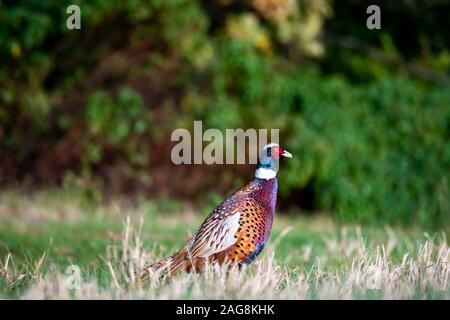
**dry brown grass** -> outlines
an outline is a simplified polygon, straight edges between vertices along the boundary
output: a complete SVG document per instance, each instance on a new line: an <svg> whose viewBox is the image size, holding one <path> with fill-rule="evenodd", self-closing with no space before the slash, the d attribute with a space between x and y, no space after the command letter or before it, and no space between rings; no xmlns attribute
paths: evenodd
<svg viewBox="0 0 450 320"><path fill-rule="evenodd" d="M241 270L224 268L212 265L202 274L182 273L173 278L159 277L155 276L150 281L142 282L134 275L149 261L153 261L161 257L156 255L154 250L149 252L143 250L140 226L135 229L127 218L121 244L109 247L104 258L108 276L101 279L81 273L78 283L71 274L62 273L51 267L45 274L40 272L43 259L35 263L29 262L30 266L25 273L17 274L10 256L6 257L0 265L0 276L12 283L22 277L32 277L31 285L22 298L27 299L231 299L344 299L365 298L388 299L450 299L450 286L449 281L450 265L449 261L450 249L444 236L436 238L428 238L412 245L400 260L391 256L397 244L394 233L384 243L368 249L362 236L354 238L348 237L345 227L338 239L326 239L327 251L322 257L306 257L315 260L311 268L305 269L300 266L288 266L279 264L274 258L277 243L284 239L275 239L266 252L251 265ZM325 263L328 255L341 255L343 262L335 266ZM300 249L305 256L310 255L311 249L306 246Z"/></svg>

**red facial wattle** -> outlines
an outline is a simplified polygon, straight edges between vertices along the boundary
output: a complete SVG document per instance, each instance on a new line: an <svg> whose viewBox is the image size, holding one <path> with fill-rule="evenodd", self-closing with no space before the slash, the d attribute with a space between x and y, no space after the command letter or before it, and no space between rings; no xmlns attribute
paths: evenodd
<svg viewBox="0 0 450 320"><path fill-rule="evenodd" d="M284 150L281 147L277 146L272 149L272 156L275 160L279 160L280 159L280 155L282 154Z"/></svg>

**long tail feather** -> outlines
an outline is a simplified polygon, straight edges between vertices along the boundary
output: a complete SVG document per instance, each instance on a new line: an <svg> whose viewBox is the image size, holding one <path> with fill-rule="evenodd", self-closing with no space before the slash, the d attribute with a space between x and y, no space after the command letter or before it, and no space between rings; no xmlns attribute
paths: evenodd
<svg viewBox="0 0 450 320"><path fill-rule="evenodd" d="M181 267L186 267L189 262L186 250L182 249L176 253L157 262L145 267L140 277L143 279L149 278L148 277L153 274L167 274L171 276L175 275L178 269L183 268Z"/></svg>

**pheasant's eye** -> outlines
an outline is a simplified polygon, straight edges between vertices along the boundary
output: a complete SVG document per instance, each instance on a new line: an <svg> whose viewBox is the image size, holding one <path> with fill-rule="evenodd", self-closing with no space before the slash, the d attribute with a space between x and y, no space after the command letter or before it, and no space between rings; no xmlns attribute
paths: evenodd
<svg viewBox="0 0 450 320"><path fill-rule="evenodd" d="M279 160L280 156L280 155L282 152L282 151L281 147L277 146L276 146L272 148L272 155L271 155L275 160Z"/></svg>

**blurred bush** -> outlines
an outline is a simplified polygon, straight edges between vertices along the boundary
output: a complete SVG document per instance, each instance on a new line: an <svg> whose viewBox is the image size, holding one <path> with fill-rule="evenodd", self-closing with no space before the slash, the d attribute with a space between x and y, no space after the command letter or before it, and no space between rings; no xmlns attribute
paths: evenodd
<svg viewBox="0 0 450 320"><path fill-rule="evenodd" d="M350 0L332 4L327 0L313 1L270 0L232 1L135 0L117 3L100 1L78 1L82 12L82 30L67 31L65 8L74 1L29 1L25 4L1 2L0 58L0 182L4 185L17 181L30 185L77 184L87 189L102 186L105 191L149 194L193 198L206 189L224 192L244 181L253 168L191 166L175 167L170 163L170 132L177 127L191 128L194 120L204 120L204 128L280 128L282 143L297 156L283 165L280 175L282 203L314 210L329 210L345 220L390 223L416 223L438 227L450 219L449 173L450 155L450 92L448 88L449 51L445 34L435 26L443 7L426 1L426 21L410 27L410 32L422 28L428 33L417 33L417 47L397 41L400 26L383 22L383 31L369 33L365 27L365 7ZM383 7L383 15L402 11L406 3ZM413 6L403 10L414 12L421 9ZM431 45L428 35L438 42Z"/></svg>

